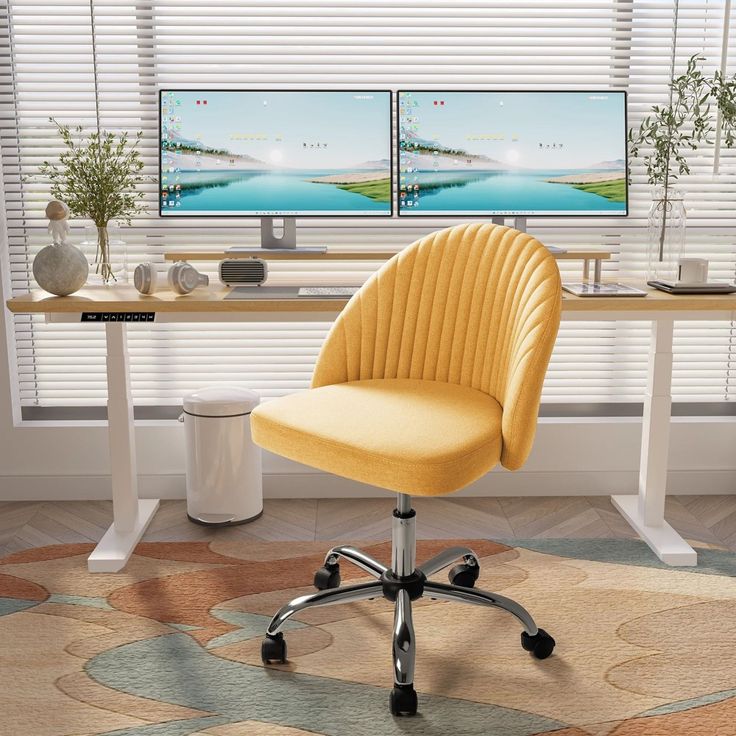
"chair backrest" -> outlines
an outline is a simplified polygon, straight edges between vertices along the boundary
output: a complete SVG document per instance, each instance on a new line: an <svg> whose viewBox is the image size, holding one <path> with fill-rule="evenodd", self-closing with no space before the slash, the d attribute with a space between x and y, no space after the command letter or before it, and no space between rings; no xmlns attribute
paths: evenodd
<svg viewBox="0 0 736 736"><path fill-rule="evenodd" d="M504 409L504 450L501 461L508 468L521 467L532 445L543 379L558 330L561 305L561 287L558 267L547 249L532 236L507 227L479 223L460 225L429 234L393 257L369 279L339 315L322 348L314 373L312 387L373 378L416 378L470 386L495 397Z"/></svg>

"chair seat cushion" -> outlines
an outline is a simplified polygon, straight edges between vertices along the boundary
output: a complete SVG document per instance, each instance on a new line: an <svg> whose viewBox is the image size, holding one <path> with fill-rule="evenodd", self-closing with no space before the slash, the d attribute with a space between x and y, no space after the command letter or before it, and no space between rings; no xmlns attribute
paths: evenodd
<svg viewBox="0 0 736 736"><path fill-rule="evenodd" d="M487 394L465 386L418 379L371 379L329 385L266 402L255 409L251 417L252 438L261 447L298 462L351 479L399 492L416 495L435 495L452 492L474 481L498 463L502 444L501 431L502 409L498 402Z"/></svg>

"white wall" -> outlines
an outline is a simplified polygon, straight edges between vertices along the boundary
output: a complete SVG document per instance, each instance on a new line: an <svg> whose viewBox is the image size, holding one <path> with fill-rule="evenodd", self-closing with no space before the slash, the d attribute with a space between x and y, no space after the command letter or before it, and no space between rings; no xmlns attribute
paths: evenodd
<svg viewBox="0 0 736 736"><path fill-rule="evenodd" d="M621 419L541 419L534 451L524 469L515 473L495 470L460 494L487 495L542 495L623 493L636 490L641 420L625 418ZM80 426L75 424L21 425L14 423L10 374L4 323L0 354L0 500L109 498L110 494L109 461L106 426L102 423ZM691 419L676 418L673 423L670 457L670 491L677 493L720 493L736 491L736 422L733 418ZM141 422L136 431L141 496L173 498L184 496L184 447L183 426L176 422ZM381 495L383 491L317 472L267 453L264 459L264 490L268 497L325 497Z"/></svg>
<svg viewBox="0 0 736 736"><path fill-rule="evenodd" d="M630 419L613 422L542 420L533 454L524 469L515 473L494 471L459 494L463 495L561 495L626 493L635 491L638 471L638 442L641 423ZM12 427L3 408L3 426L0 435L0 500L92 499L110 497L109 460L105 426L73 427ZM672 493L727 493L736 490L736 465L734 458L736 443L736 424L732 421L677 421L673 424L669 486ZM137 426L138 462L142 497L184 497L182 426ZM317 472L267 453L264 459L264 491L269 497L326 497L383 495L383 491Z"/></svg>

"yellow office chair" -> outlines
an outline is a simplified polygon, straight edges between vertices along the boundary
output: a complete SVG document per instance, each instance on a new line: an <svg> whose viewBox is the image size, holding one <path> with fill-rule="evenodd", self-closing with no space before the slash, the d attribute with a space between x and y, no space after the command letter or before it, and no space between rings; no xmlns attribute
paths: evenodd
<svg viewBox="0 0 736 736"><path fill-rule="evenodd" d="M555 642L516 601L472 588L479 575L478 558L469 547L453 547L415 567L415 515L409 495L431 496L453 492L478 479L498 463L513 471L524 464L533 443L542 384L560 322L561 284L555 260L535 238L514 229L486 224L466 224L432 233L393 257L354 295L333 326L318 357L311 389L260 405L250 417L254 441L265 449L321 470L397 492L397 507L393 513L391 568L351 546L331 548L314 579L318 593L299 597L282 607L270 623L262 648L263 663L286 661L286 643L280 630L290 616L308 607L383 597L396 604L393 638L394 683L389 704L394 715L414 715L418 705L413 683L415 648L411 602L422 596L501 608L513 614L522 624L521 646L541 660L551 655ZM345 558L378 580L340 587L339 558ZM450 585L428 580L430 576L460 561L449 573Z"/></svg>

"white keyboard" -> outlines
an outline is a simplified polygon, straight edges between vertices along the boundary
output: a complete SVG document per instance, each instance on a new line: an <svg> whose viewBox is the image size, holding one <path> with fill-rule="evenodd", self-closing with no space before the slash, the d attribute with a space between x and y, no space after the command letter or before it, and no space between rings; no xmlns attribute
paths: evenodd
<svg viewBox="0 0 736 736"><path fill-rule="evenodd" d="M300 287L298 291L298 297L334 297L338 298L343 297L350 297L358 291L359 287Z"/></svg>

